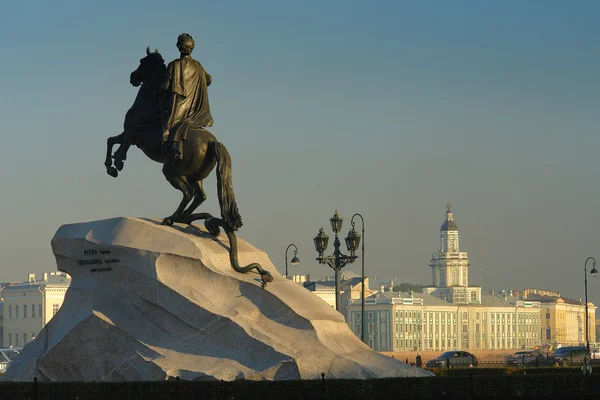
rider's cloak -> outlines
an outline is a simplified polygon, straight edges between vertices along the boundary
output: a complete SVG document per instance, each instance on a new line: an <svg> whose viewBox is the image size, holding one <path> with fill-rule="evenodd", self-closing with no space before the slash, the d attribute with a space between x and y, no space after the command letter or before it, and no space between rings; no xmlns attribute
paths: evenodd
<svg viewBox="0 0 600 400"><path fill-rule="evenodd" d="M169 94L166 106L169 121L165 121L165 134L170 136L162 138L165 141L179 141L186 138L189 129L213 126L213 122L208 101L208 87L211 83L211 77L199 62L188 55L173 61L168 65L166 74L161 86Z"/></svg>

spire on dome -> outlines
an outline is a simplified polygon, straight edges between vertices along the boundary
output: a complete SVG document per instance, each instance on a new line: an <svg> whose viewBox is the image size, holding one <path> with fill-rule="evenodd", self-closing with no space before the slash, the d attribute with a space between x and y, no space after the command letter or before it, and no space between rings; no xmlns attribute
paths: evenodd
<svg viewBox="0 0 600 400"><path fill-rule="evenodd" d="M447 209L446 214L446 220L442 225L440 229L440 231L458 231L457 225L456 224L453 220L453 215L451 209L452 205L450 202L446 204Z"/></svg>

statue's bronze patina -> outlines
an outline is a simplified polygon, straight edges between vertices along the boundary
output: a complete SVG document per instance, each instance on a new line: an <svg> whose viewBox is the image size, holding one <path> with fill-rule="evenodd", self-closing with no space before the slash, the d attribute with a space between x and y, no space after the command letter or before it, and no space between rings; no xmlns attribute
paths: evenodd
<svg viewBox="0 0 600 400"><path fill-rule="evenodd" d="M168 119L166 123L163 139L172 162L183 158L183 151L182 140L186 140L188 131L195 128L211 127L213 123L208 100L208 88L212 81L212 77L204 69L200 63L191 57L195 44L193 39L189 34L185 33L178 37L177 46L180 52L180 58L173 61L168 65L165 76L159 90L167 93L167 103Z"/></svg>
<svg viewBox="0 0 600 400"><path fill-rule="evenodd" d="M162 172L171 185L183 193L183 198L175 212L163 220L163 224L184 223L190 224L197 220L205 220L205 226L211 234L218 236L222 226L230 240L230 258L232 266L236 271L245 273L255 268L260 274L264 285L274 278L258 264L253 263L245 267L240 267L237 260L237 242L234 231L242 227L242 220L238 210L232 185L231 159L226 147L215 138L205 127L212 126L213 120L210 112L207 94L207 88L212 79L199 62L190 57L194 42L190 35L184 33L178 37L177 46L180 51L180 58L172 62L166 68L164 60L158 50L151 52L150 47L146 48L146 56L140 60L140 66L130 74L130 84L140 87L134 103L126 114L123 134L108 138L105 164L108 174L116 178L123 168L128 148L135 143L150 159L163 164ZM211 172L217 165L217 187L222 219L216 218L207 213L193 213L207 199L201 183ZM115 144L121 144L113 156L112 149Z"/></svg>

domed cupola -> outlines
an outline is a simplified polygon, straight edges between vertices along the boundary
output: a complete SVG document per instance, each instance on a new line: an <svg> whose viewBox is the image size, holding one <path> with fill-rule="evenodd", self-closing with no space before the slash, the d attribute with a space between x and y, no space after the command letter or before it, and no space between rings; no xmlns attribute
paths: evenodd
<svg viewBox="0 0 600 400"><path fill-rule="evenodd" d="M441 226L440 231L446 232L451 231L458 231L458 228L456 224L453 220L453 215L451 209L452 205L451 203L447 203L446 219L442 225Z"/></svg>

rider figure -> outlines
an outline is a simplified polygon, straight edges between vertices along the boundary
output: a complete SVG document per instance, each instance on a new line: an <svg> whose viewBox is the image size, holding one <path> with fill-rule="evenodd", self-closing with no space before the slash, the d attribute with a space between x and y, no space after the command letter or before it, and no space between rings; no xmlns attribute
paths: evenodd
<svg viewBox="0 0 600 400"><path fill-rule="evenodd" d="M163 123L163 140L164 148L168 155L169 161L173 163L183 158L183 146L182 141L187 139L187 134L189 129L208 127L212 126L213 120L210 112L207 87L210 86L212 78L198 61L192 58L191 54L194 48L194 41L191 35L184 33L178 36L177 45L181 57L169 63L165 77L159 90L167 94L163 111L166 117Z"/></svg>

